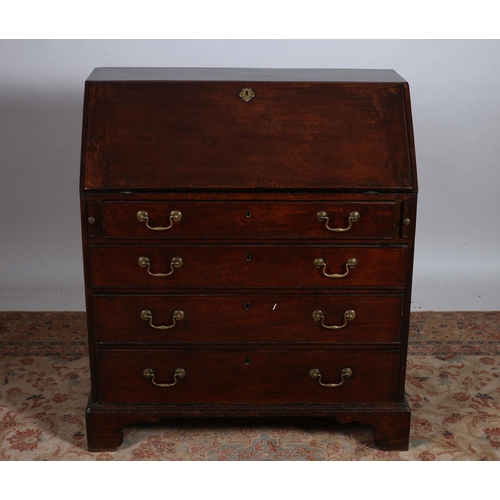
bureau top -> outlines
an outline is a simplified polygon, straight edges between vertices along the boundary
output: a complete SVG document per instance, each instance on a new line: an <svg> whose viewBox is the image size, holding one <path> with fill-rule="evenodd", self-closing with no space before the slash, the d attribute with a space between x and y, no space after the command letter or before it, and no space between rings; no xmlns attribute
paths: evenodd
<svg viewBox="0 0 500 500"><path fill-rule="evenodd" d="M341 82L364 83L401 83L406 81L392 69L304 69L280 68L189 68L177 67L173 68L119 67L95 68L86 81L112 82L127 81L237 81L244 82L248 81L261 82Z"/></svg>
<svg viewBox="0 0 500 500"><path fill-rule="evenodd" d="M81 189L87 191L251 190L415 191L417 187L408 83L392 70L158 68L99 68L91 74L85 85L83 128Z"/></svg>

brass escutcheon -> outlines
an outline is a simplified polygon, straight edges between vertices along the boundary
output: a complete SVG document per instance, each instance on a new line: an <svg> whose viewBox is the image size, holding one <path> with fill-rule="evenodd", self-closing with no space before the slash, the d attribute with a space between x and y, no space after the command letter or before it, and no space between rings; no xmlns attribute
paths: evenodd
<svg viewBox="0 0 500 500"><path fill-rule="evenodd" d="M244 88L240 91L239 96L241 98L246 102L250 101L255 95L255 93L251 88L247 87L245 88Z"/></svg>

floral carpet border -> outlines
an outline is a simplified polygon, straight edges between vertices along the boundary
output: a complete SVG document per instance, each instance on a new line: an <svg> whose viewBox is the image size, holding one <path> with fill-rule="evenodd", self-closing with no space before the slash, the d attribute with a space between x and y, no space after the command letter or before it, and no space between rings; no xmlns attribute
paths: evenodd
<svg viewBox="0 0 500 500"><path fill-rule="evenodd" d="M408 355L423 356L434 356L465 355L481 356L490 355L500 355L500 341L471 342L455 341L428 341L424 342L409 342Z"/></svg>

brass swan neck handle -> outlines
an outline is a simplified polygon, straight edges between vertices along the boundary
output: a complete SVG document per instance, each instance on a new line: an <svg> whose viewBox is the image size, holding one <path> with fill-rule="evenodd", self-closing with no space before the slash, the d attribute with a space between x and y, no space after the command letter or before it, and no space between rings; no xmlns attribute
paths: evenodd
<svg viewBox="0 0 500 500"><path fill-rule="evenodd" d="M346 310L343 315L344 319L344 323L341 325L333 325L329 326L324 324L324 313L320 310L315 310L312 314L312 319L315 321L321 321L321 324L324 328L332 330L337 329L341 329L345 327L349 321L356 319L356 314L354 310Z"/></svg>
<svg viewBox="0 0 500 500"><path fill-rule="evenodd" d="M166 227L153 227L149 225L149 216L148 212L140 210L142 211L137 212L137 217L138 221L144 223L147 228L153 231L165 231L170 229L173 227L174 223L180 221L182 217L182 212L175 210L171 211L169 219L170 221L170 225Z"/></svg>
<svg viewBox="0 0 500 500"><path fill-rule="evenodd" d="M167 273L152 273L150 270L151 263L148 257L143 256L138 259L138 265L141 267L146 268L148 274L154 277L161 277L159 278L166 277L172 275L175 269L179 269L183 264L182 258L178 257L172 257L170 264L171 271Z"/></svg>
<svg viewBox="0 0 500 500"><path fill-rule="evenodd" d="M352 211L348 216L348 226L344 228L333 228L328 225L329 217L326 211L318 211L316 215L317 222L325 222L325 225L328 230L334 232L346 232L352 228L352 223L360 220L361 216L358 211Z"/></svg>
<svg viewBox="0 0 500 500"><path fill-rule="evenodd" d="M344 383L345 379L350 378L353 374L353 370L347 367L342 369L341 374L341 381L338 383L323 383L321 380L322 376L320 370L316 368L310 370L309 374L310 378L317 380L321 386L330 388L333 387L338 387Z"/></svg>
<svg viewBox="0 0 500 500"><path fill-rule="evenodd" d="M177 321L181 321L185 318L185 313L181 310L175 310L173 314L172 319L173 323L167 326L163 325L158 326L153 324L153 316L151 310L142 310L140 314L140 318L145 321L149 321L150 326L155 329L164 330L173 328L176 324Z"/></svg>
<svg viewBox="0 0 500 500"><path fill-rule="evenodd" d="M177 384L178 379L185 377L186 373L183 368L177 368L174 373L174 382L169 384L170 383L158 383L154 381L155 375L154 370L150 368L143 369L143 377L149 379L154 386L161 387L171 387Z"/></svg>
<svg viewBox="0 0 500 500"><path fill-rule="evenodd" d="M341 278L346 277L351 269L355 269L358 265L358 260L355 258L349 258L345 264L346 272L342 274L330 274L326 273L325 269L326 267L326 263L325 259L321 258L316 258L313 263L314 267L322 270L323 275L329 278Z"/></svg>

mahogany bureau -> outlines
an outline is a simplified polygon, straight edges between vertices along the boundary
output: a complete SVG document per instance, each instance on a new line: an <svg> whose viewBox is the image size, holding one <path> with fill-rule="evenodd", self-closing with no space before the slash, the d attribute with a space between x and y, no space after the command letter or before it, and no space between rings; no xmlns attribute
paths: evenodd
<svg viewBox="0 0 500 500"><path fill-rule="evenodd" d="M116 449L123 441L123 425L172 417L324 417L373 425L375 445L383 449L408 449L410 410L404 396L417 193L417 180L408 83L392 70L147 68L95 68L85 84L81 181L82 234L91 373L91 392L86 414L88 445L91 451Z"/></svg>

